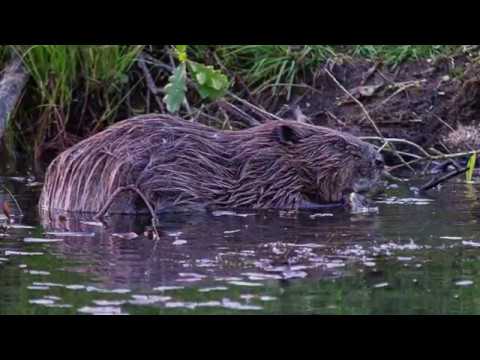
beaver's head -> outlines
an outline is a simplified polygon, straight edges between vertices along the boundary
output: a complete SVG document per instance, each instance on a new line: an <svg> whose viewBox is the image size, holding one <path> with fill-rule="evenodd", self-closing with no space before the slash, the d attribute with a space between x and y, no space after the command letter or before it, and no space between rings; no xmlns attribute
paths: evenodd
<svg viewBox="0 0 480 360"><path fill-rule="evenodd" d="M277 140L286 150L299 175L302 186L300 191L306 200L315 203L333 203L342 201L346 195L353 192L360 193L367 193L379 188L380 180L384 167L383 157L377 152L373 146L351 135L326 128L295 123L282 123L275 127L274 133Z"/></svg>

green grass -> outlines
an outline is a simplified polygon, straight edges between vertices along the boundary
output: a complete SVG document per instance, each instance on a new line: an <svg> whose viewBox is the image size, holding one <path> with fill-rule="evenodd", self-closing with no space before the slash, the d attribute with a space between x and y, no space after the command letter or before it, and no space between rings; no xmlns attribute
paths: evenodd
<svg viewBox="0 0 480 360"><path fill-rule="evenodd" d="M208 47L215 53L218 65L225 67L235 74L239 74L253 94L259 93L271 87L273 95L279 93L286 95L287 101L290 97L292 89L298 81L305 78L305 74L315 72L328 59L342 56L359 57L381 60L390 65L397 65L404 61L435 57L452 51L452 46L446 45L350 45L346 46L336 45L221 45L217 46L193 46L192 50L193 56L200 60L204 58L205 51Z"/></svg>
<svg viewBox="0 0 480 360"><path fill-rule="evenodd" d="M108 92L113 89L117 89L118 85L128 82L127 73L134 61L138 53L142 50L143 46L110 45L106 46L49 45L37 45L28 47L22 46L14 46L15 50L19 51L23 56L26 64L35 82L35 88L40 96L42 106L64 107L69 105L73 98L73 92L82 84L87 91L102 88Z"/></svg>
<svg viewBox="0 0 480 360"><path fill-rule="evenodd" d="M216 46L215 51L223 66L242 77L253 93L260 92L267 87L273 88L273 94L276 94L278 88L285 88L289 98L293 86L299 75L316 68L320 64L330 57L336 56L332 46L324 45L228 45L226 46ZM196 54L201 53L205 48L197 48L193 51L197 50Z"/></svg>
<svg viewBox="0 0 480 360"><path fill-rule="evenodd" d="M386 63L397 65L405 61L427 58L433 58L439 55L443 55L448 54L456 48L456 46L446 45L355 45L349 47L352 55L357 56L382 60Z"/></svg>

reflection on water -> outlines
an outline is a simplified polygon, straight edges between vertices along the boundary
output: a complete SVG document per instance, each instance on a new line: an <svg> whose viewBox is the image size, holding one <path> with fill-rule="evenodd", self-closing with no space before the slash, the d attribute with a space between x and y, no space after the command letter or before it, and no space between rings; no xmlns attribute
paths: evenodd
<svg viewBox="0 0 480 360"><path fill-rule="evenodd" d="M407 187L390 189L386 195L378 199L379 214L351 215L336 209L320 212L244 212L220 211L212 213L182 214L162 214L162 238L153 241L144 232L150 221L149 217L111 216L103 224L87 216L37 216L36 205L39 187L19 178L14 179L4 178L3 182L13 191L25 213L25 217L0 235L0 314L214 314L249 313L299 314L407 314L480 313L480 265L479 210L474 187L463 184L447 184L439 191L417 195Z"/></svg>

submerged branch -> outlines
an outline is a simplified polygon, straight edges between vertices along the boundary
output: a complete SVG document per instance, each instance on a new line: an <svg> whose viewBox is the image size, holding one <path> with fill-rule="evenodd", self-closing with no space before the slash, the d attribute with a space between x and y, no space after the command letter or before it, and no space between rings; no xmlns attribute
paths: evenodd
<svg viewBox="0 0 480 360"><path fill-rule="evenodd" d="M446 181L454 177L464 173L468 170L468 167L463 167L465 168L458 169L451 172L441 177L436 177L432 179L427 183L420 188L420 191L426 191L432 188L433 188L441 183Z"/></svg>

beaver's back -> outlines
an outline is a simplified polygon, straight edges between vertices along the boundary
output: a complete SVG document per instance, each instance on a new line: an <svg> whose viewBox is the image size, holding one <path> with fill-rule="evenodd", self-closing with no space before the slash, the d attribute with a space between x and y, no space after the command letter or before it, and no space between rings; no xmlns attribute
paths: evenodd
<svg viewBox="0 0 480 360"><path fill-rule="evenodd" d="M98 212L117 188L137 182L138 178L143 170L156 158L157 162L168 162L170 157L174 156L182 145L182 141L212 136L216 131L200 124L186 121L182 119L166 115L145 115L122 121L93 136L82 141L57 156L47 169L44 185L39 204L41 210L62 210L84 212ZM136 212L133 203L136 197L132 194L123 194L122 201L116 201L117 208L115 212L126 213Z"/></svg>

